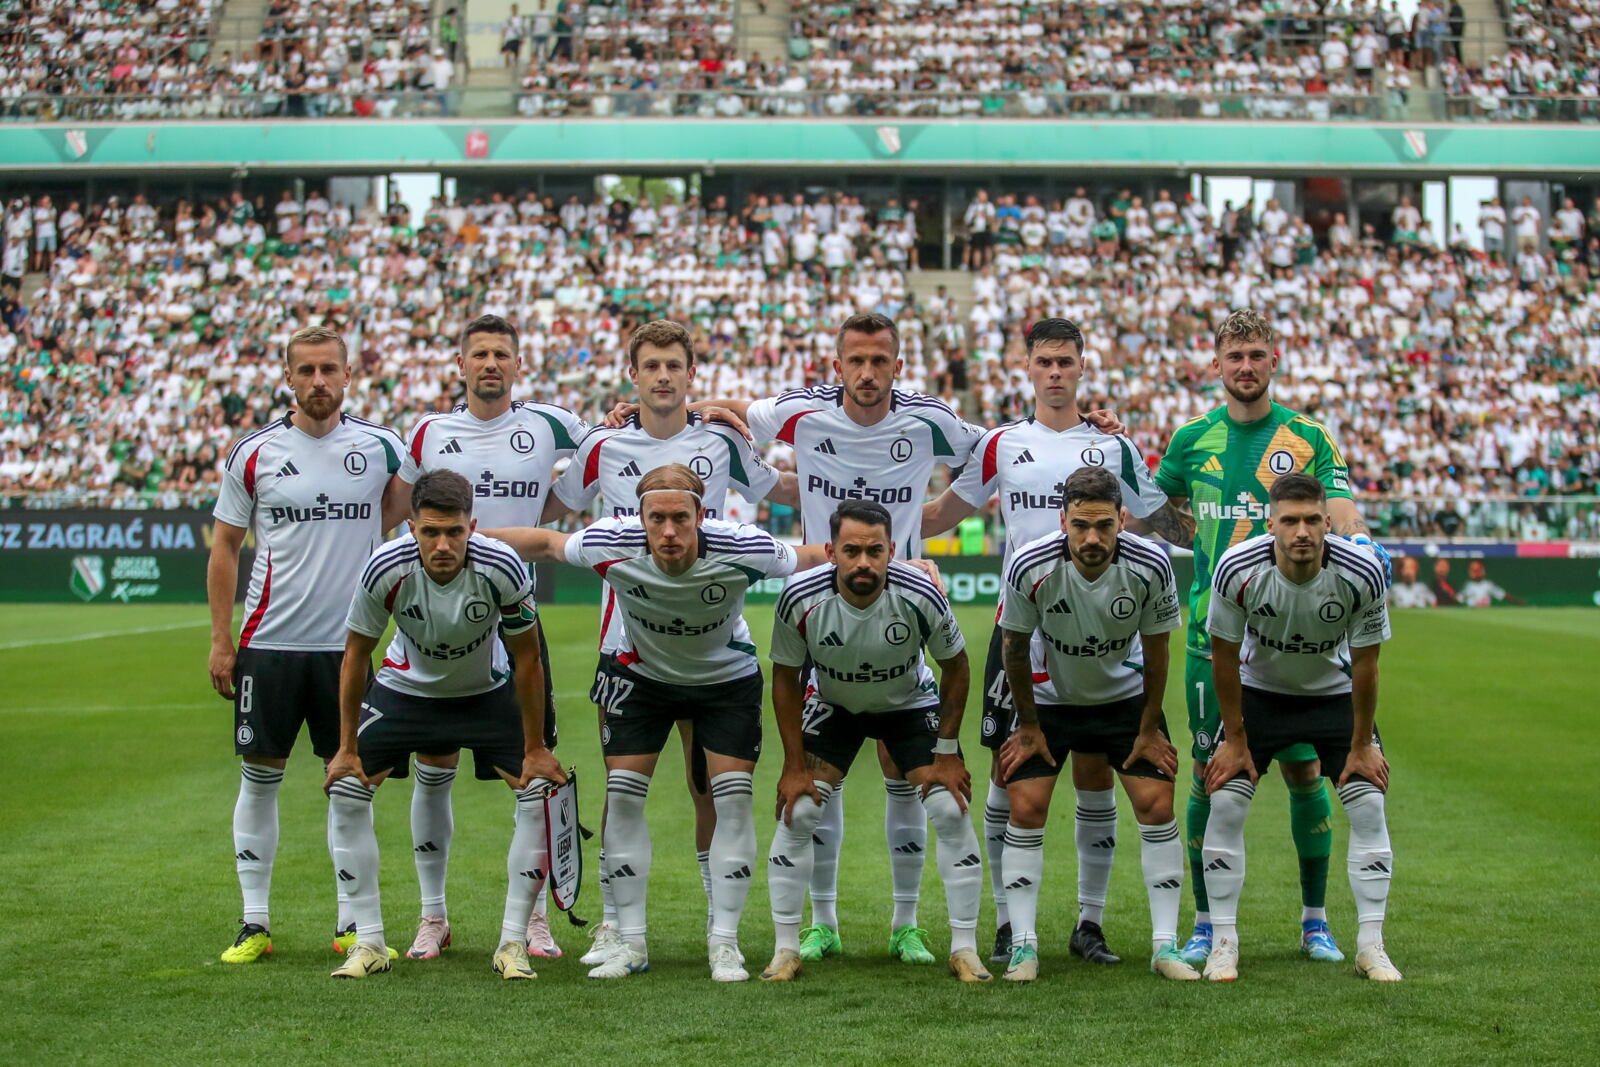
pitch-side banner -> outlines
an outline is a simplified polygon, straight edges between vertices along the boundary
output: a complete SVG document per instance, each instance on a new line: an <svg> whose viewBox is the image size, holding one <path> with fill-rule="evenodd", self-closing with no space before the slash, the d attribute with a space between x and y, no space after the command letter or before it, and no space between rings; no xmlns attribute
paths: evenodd
<svg viewBox="0 0 1600 1067"><path fill-rule="evenodd" d="M92 509L78 510L19 510L0 510L0 601L110 603L203 602L212 525L210 512L190 509L169 511ZM249 552L241 559L241 577L248 575Z"/></svg>

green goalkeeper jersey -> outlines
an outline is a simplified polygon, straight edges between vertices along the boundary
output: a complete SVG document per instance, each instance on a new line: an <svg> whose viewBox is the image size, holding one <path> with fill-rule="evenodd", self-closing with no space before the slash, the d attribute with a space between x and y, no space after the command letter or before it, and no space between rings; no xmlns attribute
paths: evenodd
<svg viewBox="0 0 1600 1067"><path fill-rule="evenodd" d="M1350 498L1347 463L1324 426L1275 402L1267 416L1247 424L1234 421L1224 405L1183 425L1173 435L1156 475L1156 485L1171 498L1188 498L1198 527L1193 545L1195 573L1189 596L1188 652L1210 658L1207 618L1214 564L1228 548L1266 531L1269 490L1279 476L1292 472L1306 472L1322 481L1330 498Z"/></svg>

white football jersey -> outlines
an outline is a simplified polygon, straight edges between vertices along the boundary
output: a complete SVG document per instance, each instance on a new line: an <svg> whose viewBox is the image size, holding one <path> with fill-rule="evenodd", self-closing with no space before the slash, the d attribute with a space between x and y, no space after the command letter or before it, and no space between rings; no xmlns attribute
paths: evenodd
<svg viewBox="0 0 1600 1067"><path fill-rule="evenodd" d="M1138 696L1144 692L1142 634L1155 635L1178 629L1181 623L1176 586L1170 562L1160 547L1127 531L1120 532L1110 565L1092 583L1081 574L1068 553L1066 534L1058 531L1019 547L1006 573L1004 604L1000 624L1008 630L1032 634L1031 651L1037 704L1098 705Z"/></svg>
<svg viewBox="0 0 1600 1067"><path fill-rule="evenodd" d="M1212 636L1241 643L1240 659L1242 684L1271 692L1311 696L1335 695L1352 691L1348 648L1376 645L1391 637L1382 568L1369 552L1335 535L1325 538L1322 569L1304 585L1292 582L1277 568L1274 537L1269 532L1246 540L1225 552L1216 566L1207 625Z"/></svg>
<svg viewBox="0 0 1600 1067"><path fill-rule="evenodd" d="M402 442L392 431L346 414L325 437L315 438L296 428L288 415L240 440L228 454L214 516L225 523L255 530L255 554L245 604L246 618L239 637L240 647L293 651L341 651L345 643L344 619L350 592L369 554L382 540L382 497L392 475L400 469Z"/></svg>
<svg viewBox="0 0 1600 1067"><path fill-rule="evenodd" d="M636 416L622 428L597 427L581 440L572 461L556 483L556 493L563 503L575 510L585 509L599 493L605 500L605 514L612 517L637 515L636 487L640 479L652 469L672 462L687 465L705 483L706 493L703 503L709 518L722 519L725 499L730 487L752 503L763 499L778 481L778 472L756 455L742 434L725 425L702 419L700 415L690 411L688 424L670 439L657 439L644 432Z"/></svg>
<svg viewBox="0 0 1600 1067"><path fill-rule="evenodd" d="M480 420L462 404L449 412L425 416L413 427L400 474L405 481L413 484L427 471L446 468L464 476L474 488L473 516L483 529L538 525L552 482L553 468L557 460L571 456L589 428L581 418L561 407L520 401L496 419Z"/></svg>
<svg viewBox="0 0 1600 1067"><path fill-rule="evenodd" d="M837 589L836 566L830 563L802 573L789 583L777 605L770 656L774 663L797 667L811 662L811 683L822 703L837 704L857 713L911 710L939 704L937 681L923 658L924 647L938 661L947 661L965 648L964 640L948 603L924 573L900 561L891 561L886 583L873 603L863 610L852 606Z"/></svg>
<svg viewBox="0 0 1600 1067"><path fill-rule="evenodd" d="M810 544L828 541L830 518L842 499L876 500L890 512L896 558L911 559L921 553L921 511L935 464L962 467L983 430L964 422L944 402L905 390L893 389L888 414L875 425L862 426L845 414L842 385L795 390L750 404L745 420L758 441L782 440L794 448L802 508L803 539Z"/></svg>
<svg viewBox="0 0 1600 1067"><path fill-rule="evenodd" d="M500 632L516 635L533 627L537 621L533 579L518 556L506 543L475 533L469 537L466 564L451 582L441 585L426 574L415 538L408 533L383 545L371 554L348 612L347 629L375 638L381 637L392 615L396 628L376 678L384 687L422 697L461 697L487 692L503 684L512 674Z"/></svg>
<svg viewBox="0 0 1600 1067"><path fill-rule="evenodd" d="M1119 478L1125 508L1140 519L1153 513L1167 503L1167 496L1155 485L1141 451L1126 437L1104 434L1087 421L1059 433L1029 418L987 431L976 445L971 459L953 485L954 492L967 503L981 509L997 493L1007 534L1002 574L1021 545L1059 531L1065 479L1085 466L1102 466Z"/></svg>
<svg viewBox="0 0 1600 1067"><path fill-rule="evenodd" d="M568 563L594 568L615 595L608 603L601 647L643 676L670 684L703 685L739 679L759 670L755 647L742 612L748 586L765 578L791 575L797 562L792 549L758 528L708 520L701 526L697 559L684 573L673 577L661 571L650 554L644 529L637 516L601 519L568 539L565 551Z"/></svg>

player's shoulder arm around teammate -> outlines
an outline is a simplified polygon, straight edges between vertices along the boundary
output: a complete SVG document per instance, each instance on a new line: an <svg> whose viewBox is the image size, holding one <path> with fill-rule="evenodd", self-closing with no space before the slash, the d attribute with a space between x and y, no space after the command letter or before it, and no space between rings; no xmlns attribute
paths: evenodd
<svg viewBox="0 0 1600 1067"><path fill-rule="evenodd" d="M530 562L566 562L566 545L573 535L537 527L503 527L478 531L486 537L502 543L511 549L520 560Z"/></svg>
<svg viewBox="0 0 1600 1067"><path fill-rule="evenodd" d="M607 440L619 431L608 427L594 427L579 441L568 465L552 486L551 496L557 498L571 511L581 510L591 504L599 492L599 457Z"/></svg>
<svg viewBox="0 0 1600 1067"><path fill-rule="evenodd" d="M601 519L579 531L565 536L562 549L562 561L577 566L594 568L603 575L610 564L623 559L634 558L647 552L645 532L637 520L630 517L611 517Z"/></svg>
<svg viewBox="0 0 1600 1067"><path fill-rule="evenodd" d="M725 442L728 452L729 478L734 488L748 501L753 503L769 496L780 480L780 472L765 462L742 433L730 426L712 423L706 425L706 430Z"/></svg>
<svg viewBox="0 0 1600 1067"><path fill-rule="evenodd" d="M412 427L404 443L399 474L404 481L414 484L425 471L422 465L423 450L432 424L443 417L445 413L431 413L420 417Z"/></svg>

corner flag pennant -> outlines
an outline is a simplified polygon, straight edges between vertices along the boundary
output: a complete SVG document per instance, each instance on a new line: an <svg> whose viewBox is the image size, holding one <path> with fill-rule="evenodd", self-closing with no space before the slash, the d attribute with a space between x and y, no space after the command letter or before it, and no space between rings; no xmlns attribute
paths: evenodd
<svg viewBox="0 0 1600 1067"><path fill-rule="evenodd" d="M579 823L576 768L569 768L567 783L550 787L544 798L547 831L548 867L547 881L552 899L560 910L567 911L572 925L585 926L587 922L571 912L581 890L582 866L582 840L593 835Z"/></svg>

